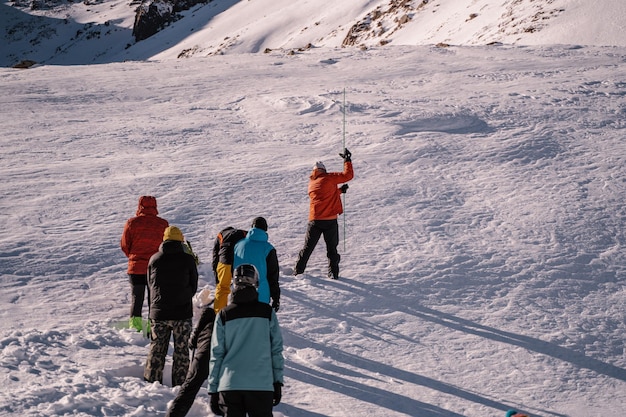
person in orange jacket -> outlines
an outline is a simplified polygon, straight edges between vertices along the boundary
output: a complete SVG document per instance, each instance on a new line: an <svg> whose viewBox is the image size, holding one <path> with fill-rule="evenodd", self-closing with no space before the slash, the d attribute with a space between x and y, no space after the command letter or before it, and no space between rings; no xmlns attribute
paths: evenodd
<svg viewBox="0 0 626 417"><path fill-rule="evenodd" d="M165 229L169 226L168 221L158 216L157 203L156 198L152 196L140 196L136 216L128 219L124 227L120 245L123 252L128 258L128 266L127 271L131 288L131 301L129 327L141 331L143 326L142 317L142 311L146 292L148 263L151 256L157 252L162 241Z"/></svg>
<svg viewBox="0 0 626 417"><path fill-rule="evenodd" d="M307 263L319 239L323 234L326 245L328 261L328 277L332 279L338 279L340 256L337 250L339 242L339 231L337 219L339 215L343 213L343 208L340 195L348 190L348 185L344 184L339 188L339 184L345 183L351 180L354 176L350 150L344 148L344 152L339 154L344 160L344 167L343 172L327 172L324 163L317 161L313 168L308 186L308 194L310 199L309 220L303 249L299 253L298 259L293 274L298 275L304 273Z"/></svg>

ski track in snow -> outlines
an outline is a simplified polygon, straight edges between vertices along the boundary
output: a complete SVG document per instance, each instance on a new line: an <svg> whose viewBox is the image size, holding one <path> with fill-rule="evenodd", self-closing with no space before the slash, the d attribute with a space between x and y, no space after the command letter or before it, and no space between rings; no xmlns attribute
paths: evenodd
<svg viewBox="0 0 626 417"><path fill-rule="evenodd" d="M148 343L141 335L111 327L112 322L126 318L129 292L119 240L125 220L134 214L138 195L157 195L161 215L181 228L201 258L201 287L213 285L210 261L213 238L226 225L245 228L256 215L266 216L283 271L280 319L285 341L286 375L283 403L275 408L274 416L500 416L513 406L537 416L620 416L626 400L624 202L626 177L624 48L554 46L473 48L400 47L365 51L319 49L289 57L279 52L177 61L134 62L76 67L41 66L24 72L0 68L3 135L0 198L0 318L1 415L31 416L162 416L178 389L170 387L168 364L163 385L144 383L141 377ZM324 244L320 242L303 277L289 276L304 237L308 207L306 180L314 160L323 159L330 170L341 170L343 92L346 88L346 142L354 157L355 177L346 196L346 216L340 219L342 264L341 280L326 280ZM192 417L211 415L205 388L188 415Z"/></svg>

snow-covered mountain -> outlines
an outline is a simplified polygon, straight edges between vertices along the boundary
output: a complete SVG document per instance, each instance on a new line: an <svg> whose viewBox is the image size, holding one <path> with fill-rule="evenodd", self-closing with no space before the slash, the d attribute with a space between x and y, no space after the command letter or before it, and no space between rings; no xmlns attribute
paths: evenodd
<svg viewBox="0 0 626 417"><path fill-rule="evenodd" d="M498 2L487 0L268 0L214 0L180 13L182 17L152 37L136 43L131 33L139 1L119 0L85 0L81 2L62 0L2 0L0 18L2 42L0 66L10 66L25 60L49 64L87 64L134 60L157 59L237 53L254 53L277 49L296 51L313 47L349 47L364 48L386 45L424 45L435 44L480 45L495 43L530 45L541 44L626 45L626 3L622 0L600 0L593 2L581 0L505 0Z"/></svg>

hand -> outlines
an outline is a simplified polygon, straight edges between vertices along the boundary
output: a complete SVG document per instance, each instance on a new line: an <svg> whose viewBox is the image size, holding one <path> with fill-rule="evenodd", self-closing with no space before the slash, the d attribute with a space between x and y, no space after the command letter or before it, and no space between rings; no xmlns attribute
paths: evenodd
<svg viewBox="0 0 626 417"><path fill-rule="evenodd" d="M273 406L275 406L279 404L281 400L282 396L282 386L283 384L279 382L275 382L273 385L274 387L273 402Z"/></svg>
<svg viewBox="0 0 626 417"><path fill-rule="evenodd" d="M223 416L224 414L219 405L219 393L210 393L210 406L212 413L219 416Z"/></svg>
<svg viewBox="0 0 626 417"><path fill-rule="evenodd" d="M349 187L348 184L343 184L340 188L341 193L346 193Z"/></svg>
<svg viewBox="0 0 626 417"><path fill-rule="evenodd" d="M339 156L341 156L344 160L344 162L351 162L351 152L346 148L344 148L343 153L340 153Z"/></svg>
<svg viewBox="0 0 626 417"><path fill-rule="evenodd" d="M279 300L273 300L271 306L275 311L276 312L278 312L280 307L280 303Z"/></svg>

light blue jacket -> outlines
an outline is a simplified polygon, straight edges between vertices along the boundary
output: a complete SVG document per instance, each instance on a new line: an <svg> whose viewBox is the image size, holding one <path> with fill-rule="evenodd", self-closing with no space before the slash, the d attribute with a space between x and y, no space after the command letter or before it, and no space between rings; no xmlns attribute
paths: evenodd
<svg viewBox="0 0 626 417"><path fill-rule="evenodd" d="M254 300L256 292L252 296L252 302L239 303L235 294L233 302L220 311L216 319L211 341L211 352L209 365L208 388L209 393L238 390L251 391L274 391L274 382L283 383L284 358L282 354L283 348L283 341L277 317L273 309L267 304Z"/></svg>
<svg viewBox="0 0 626 417"><path fill-rule="evenodd" d="M236 269L239 265L246 264L252 264L257 268L259 275L258 297L259 301L270 304L270 296L275 299L279 299L280 291L278 288L278 263L275 248L268 241L268 235L266 231L258 228L252 228L248 233L245 238L239 241L234 248L234 257L233 268ZM271 292L271 286L275 288ZM268 271L271 276L268 278Z"/></svg>

